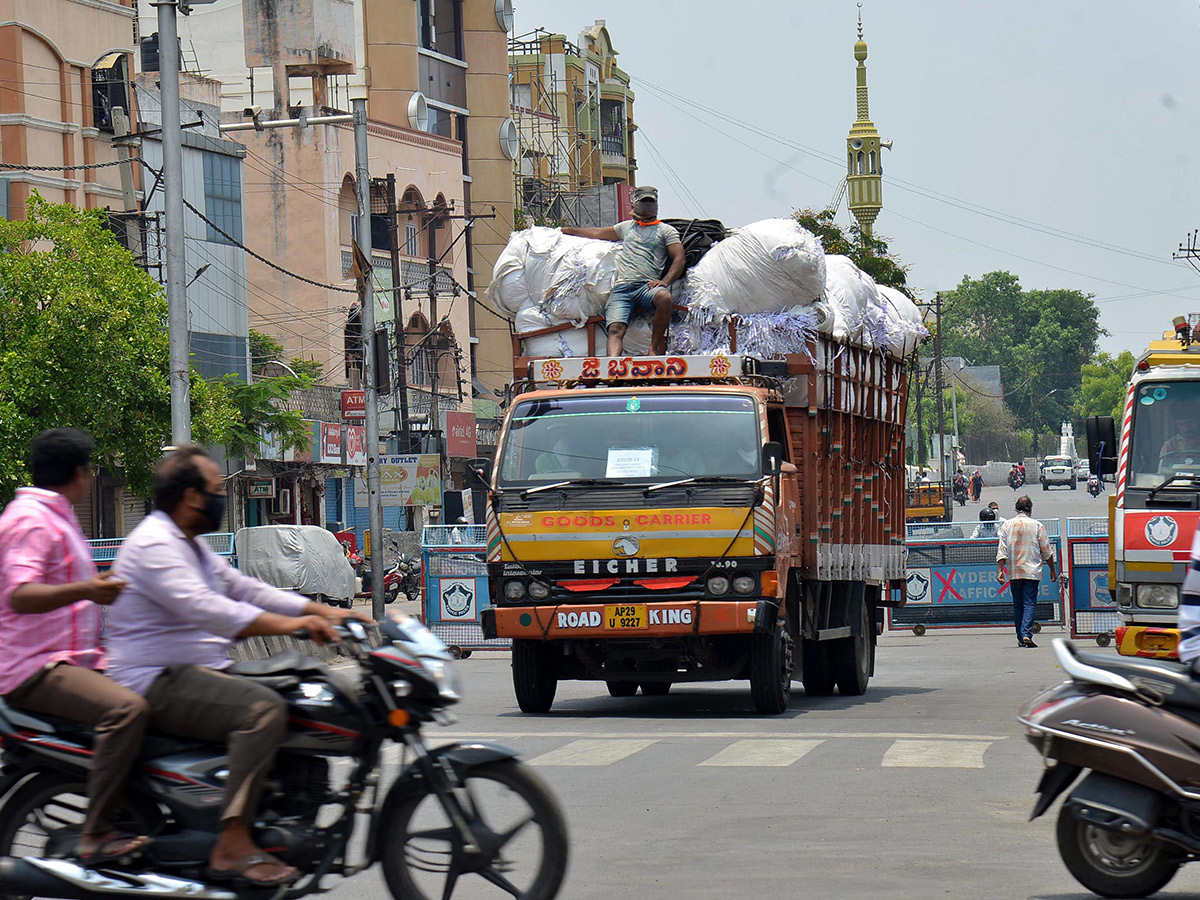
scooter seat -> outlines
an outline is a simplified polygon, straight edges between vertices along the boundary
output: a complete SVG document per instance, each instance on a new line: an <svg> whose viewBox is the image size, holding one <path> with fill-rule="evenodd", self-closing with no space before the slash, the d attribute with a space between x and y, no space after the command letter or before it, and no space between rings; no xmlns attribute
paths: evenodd
<svg viewBox="0 0 1200 900"><path fill-rule="evenodd" d="M1126 678L1139 688L1160 695L1164 705L1192 709L1200 709L1200 681L1194 677L1190 668L1174 661L1116 656L1091 652L1076 651L1075 655L1082 663L1111 672Z"/></svg>
<svg viewBox="0 0 1200 900"><path fill-rule="evenodd" d="M328 671L328 666L320 660L301 654L299 650L290 649L265 659L249 660L238 662L225 669L225 673L256 679L307 672L320 673Z"/></svg>

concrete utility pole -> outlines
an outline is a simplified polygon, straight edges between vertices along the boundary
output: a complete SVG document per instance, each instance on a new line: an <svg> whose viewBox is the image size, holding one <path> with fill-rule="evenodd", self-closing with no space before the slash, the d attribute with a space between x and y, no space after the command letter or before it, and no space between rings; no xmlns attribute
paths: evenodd
<svg viewBox="0 0 1200 900"><path fill-rule="evenodd" d="M375 319L371 275L369 271L363 273L361 321L362 325L364 375L368 505L371 536L372 615L378 622L384 616L384 560L382 506L379 463L379 415L374 353ZM357 195L359 207L357 244L368 263L372 255L370 184L367 133L366 98L357 98L352 101L354 129Z"/></svg>
<svg viewBox="0 0 1200 900"><path fill-rule="evenodd" d="M115 107L111 110L114 135L113 144L121 164L119 168L124 211L128 215L123 219L127 247L140 265L144 265L138 208L130 149L130 141L124 140L130 133L130 123L125 108Z"/></svg>
<svg viewBox="0 0 1200 900"><path fill-rule="evenodd" d="M389 172L386 179L387 207L390 241L390 254L392 270L392 295L396 351L398 363L397 384L398 406L396 429L400 434L400 452L406 454L410 452L410 429L407 387L407 340L402 305L403 290L399 254L399 233L395 174Z"/></svg>
<svg viewBox="0 0 1200 900"><path fill-rule="evenodd" d="M188 321L185 278L184 216L179 72L180 68L176 0L156 0L159 38L161 115L162 120L163 182L165 217L166 294L168 307L168 321L172 444L178 446L191 441Z"/></svg>
<svg viewBox="0 0 1200 900"><path fill-rule="evenodd" d="M936 366L936 395L938 426L938 444L940 481L945 482L946 478L945 426L944 417L943 357L941 319L942 307L942 292L938 291L936 295L936 338L935 342Z"/></svg>

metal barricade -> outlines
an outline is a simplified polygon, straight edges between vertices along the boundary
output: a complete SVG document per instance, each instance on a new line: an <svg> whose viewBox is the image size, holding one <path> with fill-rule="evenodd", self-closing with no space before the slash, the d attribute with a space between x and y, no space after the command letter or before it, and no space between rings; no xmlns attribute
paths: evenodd
<svg viewBox="0 0 1200 900"><path fill-rule="evenodd" d="M482 610L490 606L490 600L486 562L486 528L481 525L443 525L424 527L422 534L422 557L424 584L423 614L426 625L458 655L464 655L475 649L509 649L509 639L484 640L480 623Z"/></svg>
<svg viewBox="0 0 1200 900"><path fill-rule="evenodd" d="M1067 519L1067 555L1071 601L1071 637L1076 638L1092 638L1101 646L1108 646L1120 621L1119 613L1108 583L1109 539L1107 517L1081 517Z"/></svg>
<svg viewBox="0 0 1200 900"><path fill-rule="evenodd" d="M120 537L111 539L96 539L87 541L91 550L92 558L99 570L104 571L111 567L125 539ZM226 558L236 567L237 563L233 533L210 533L202 536L216 555Z"/></svg>
<svg viewBox="0 0 1200 900"><path fill-rule="evenodd" d="M993 627L1013 624L1013 608L1007 585L998 584L996 577L996 557L998 541L995 537L970 538L978 523L965 522L907 526L907 602L905 607L889 609L888 624L889 630L910 629L921 635L929 628ZM1064 624L1064 611L1060 586L1049 579L1049 567L1043 567L1034 620L1039 624ZM1055 519L1042 521L1058 559L1062 558L1059 522Z"/></svg>

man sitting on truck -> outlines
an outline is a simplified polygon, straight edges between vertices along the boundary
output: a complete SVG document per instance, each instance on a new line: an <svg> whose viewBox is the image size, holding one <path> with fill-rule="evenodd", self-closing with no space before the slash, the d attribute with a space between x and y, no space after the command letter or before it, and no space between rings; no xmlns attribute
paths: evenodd
<svg viewBox="0 0 1200 900"><path fill-rule="evenodd" d="M673 307L669 286L684 273L685 255L678 230L658 219L658 196L656 187L642 186L633 189L631 195L633 219L605 228L562 228L563 234L623 243L617 257L613 286L606 305L607 354L611 357L622 356L623 340L633 313L640 310L653 313L651 353L665 356L667 331ZM670 266L663 275L669 258Z"/></svg>
<svg viewBox="0 0 1200 900"><path fill-rule="evenodd" d="M1159 456L1160 462L1175 454L1193 454L1200 455L1200 422L1197 418L1185 415L1180 415L1175 420L1176 433L1165 441L1161 447Z"/></svg>

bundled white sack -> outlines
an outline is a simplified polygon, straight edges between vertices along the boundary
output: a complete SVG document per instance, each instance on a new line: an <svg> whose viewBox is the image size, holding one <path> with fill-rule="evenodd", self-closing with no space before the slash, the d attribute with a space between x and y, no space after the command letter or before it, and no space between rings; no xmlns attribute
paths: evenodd
<svg viewBox="0 0 1200 900"><path fill-rule="evenodd" d="M873 347L877 345L872 326L876 325L882 316L882 303L876 282L845 255L830 254L825 257L826 267L826 283L825 298L831 315L821 326L821 331L843 341L848 341L860 346Z"/></svg>
<svg viewBox="0 0 1200 900"><path fill-rule="evenodd" d="M898 290L885 286L880 286L879 291L883 304L883 329L886 335L885 341L888 351L892 356L900 358L906 357L912 353L923 338L929 334L928 329L924 326L921 312L909 297Z"/></svg>
<svg viewBox="0 0 1200 900"><path fill-rule="evenodd" d="M602 312L610 289L618 243L562 235L560 229L535 226L511 235L494 268L488 295L495 308L510 316L530 305L539 306L554 318L581 323L588 317Z"/></svg>
<svg viewBox="0 0 1200 900"><path fill-rule="evenodd" d="M752 314L784 311L818 302L824 293L826 277L824 252L818 239L792 219L777 218L759 221L738 229L710 249L688 275L688 283L684 303L720 313Z"/></svg>
<svg viewBox="0 0 1200 900"><path fill-rule="evenodd" d="M588 355L587 328L571 326L553 333L522 339L522 351L524 356L537 358L552 357L572 357ZM548 316L533 304L520 309L517 313L514 322L514 328L517 335L571 323ZM604 345L600 342L597 346L598 351Z"/></svg>

